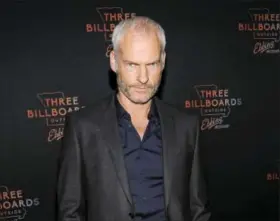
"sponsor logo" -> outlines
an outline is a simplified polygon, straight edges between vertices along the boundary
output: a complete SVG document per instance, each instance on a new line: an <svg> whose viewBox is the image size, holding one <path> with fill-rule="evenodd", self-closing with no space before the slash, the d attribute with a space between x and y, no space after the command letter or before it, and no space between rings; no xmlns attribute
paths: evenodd
<svg viewBox="0 0 280 221"><path fill-rule="evenodd" d="M200 114L203 119L201 125L201 130L220 129L227 128L231 125L224 123L225 119L231 114L232 107L242 105L242 99L240 98L230 96L229 89L219 89L217 85L195 85L194 88L196 92L198 98L191 100L185 100L185 108L200 109Z"/></svg>
<svg viewBox="0 0 280 221"><path fill-rule="evenodd" d="M248 32L252 33L252 36L254 40L253 54L280 54L280 43L279 45L280 37L280 13L276 14L277 13L271 13L268 8L250 8L248 11L248 16L251 21L241 22L238 23L238 31L243 32Z"/></svg>
<svg viewBox="0 0 280 221"><path fill-rule="evenodd" d="M86 24L85 28L87 33L88 32L103 33L105 42L106 51L105 53L106 57L109 57L109 55L112 50L112 42L111 44L112 34L114 29L117 24L121 21L126 19L135 17L137 13L128 12L124 12L123 8L119 7L97 7L96 10L100 18L101 23L100 21L99 23Z"/></svg>
<svg viewBox="0 0 280 221"><path fill-rule="evenodd" d="M66 114L74 111L78 111L79 109L84 107L79 104L79 96L67 96L62 92L45 92L37 94L37 98L43 108L33 109L28 109L26 112L28 119L38 120L39 119L44 119L46 126L50 129L47 138L47 142L52 142L60 140L63 136L64 129L65 119Z"/></svg>
<svg viewBox="0 0 280 221"><path fill-rule="evenodd" d="M274 172L270 172L266 174L266 177L267 181L272 181L279 180L280 178L280 173Z"/></svg>
<svg viewBox="0 0 280 221"><path fill-rule="evenodd" d="M20 189L12 190L5 186L0 186L0 220L6 220L13 221L22 220L27 217L27 212L29 209L40 205L40 201L39 198L34 197L36 198L25 197L24 194L23 190Z"/></svg>

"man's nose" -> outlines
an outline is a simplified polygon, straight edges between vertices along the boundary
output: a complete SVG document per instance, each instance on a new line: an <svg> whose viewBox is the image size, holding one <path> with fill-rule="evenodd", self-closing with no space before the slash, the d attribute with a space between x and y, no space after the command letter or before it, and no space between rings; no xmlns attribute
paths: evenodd
<svg viewBox="0 0 280 221"><path fill-rule="evenodd" d="M138 75L138 81L142 83L142 84L146 84L149 80L148 72L146 66L141 66L140 71Z"/></svg>

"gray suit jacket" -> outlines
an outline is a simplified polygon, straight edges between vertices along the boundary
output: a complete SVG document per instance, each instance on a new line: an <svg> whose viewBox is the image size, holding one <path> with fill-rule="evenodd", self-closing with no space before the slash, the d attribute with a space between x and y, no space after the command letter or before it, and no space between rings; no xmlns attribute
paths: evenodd
<svg viewBox="0 0 280 221"><path fill-rule="evenodd" d="M129 189L128 182L120 140L116 115L114 96L110 96L93 106L82 109L78 112L73 113L67 118L64 133L60 162L57 193L58 199L58 221L126 221L133 220L133 203ZM163 143L164 173L165 200L166 214L169 221L209 221L210 213L207 207L206 191L199 159L198 133L199 128L197 119L166 104L155 98L157 108L159 112L162 131Z"/></svg>

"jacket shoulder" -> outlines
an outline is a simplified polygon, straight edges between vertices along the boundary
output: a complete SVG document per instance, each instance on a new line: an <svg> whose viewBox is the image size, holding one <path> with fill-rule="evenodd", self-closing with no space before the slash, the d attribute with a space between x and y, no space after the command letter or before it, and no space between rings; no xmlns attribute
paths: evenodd
<svg viewBox="0 0 280 221"><path fill-rule="evenodd" d="M193 125L194 126L198 123L199 119L199 116L194 114L189 113L187 110L187 109L162 101L160 101L161 105L176 119L180 121L187 122L188 122L189 125Z"/></svg>
<svg viewBox="0 0 280 221"><path fill-rule="evenodd" d="M189 148L189 151L193 151L195 149L196 139L198 138L199 132L199 118L197 115L191 114L185 109L171 104L166 103L162 103L162 106L167 110L168 108L168 111L175 121L176 128L177 134L178 132L178 137L177 139L184 143L186 139L191 148Z"/></svg>
<svg viewBox="0 0 280 221"><path fill-rule="evenodd" d="M107 96L105 97L104 97L77 111L69 113L68 114L66 117L67 119L71 119L71 121L80 121L87 120L90 118L97 118L97 120L100 116L100 114L104 113L104 112L110 103L112 98L112 96Z"/></svg>

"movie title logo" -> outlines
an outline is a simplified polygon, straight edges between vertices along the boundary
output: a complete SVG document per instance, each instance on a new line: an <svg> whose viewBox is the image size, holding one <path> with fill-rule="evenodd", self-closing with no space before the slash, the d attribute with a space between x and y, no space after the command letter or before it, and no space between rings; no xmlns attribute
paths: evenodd
<svg viewBox="0 0 280 221"><path fill-rule="evenodd" d="M227 128L231 125L224 123L225 119L230 115L232 107L242 105L242 99L230 96L229 89L219 89L217 85L196 85L194 86L198 99L186 100L185 103L185 108L190 109L200 109L200 112L202 119L203 117L200 128L203 132L203 130L219 129Z"/></svg>
<svg viewBox="0 0 280 221"><path fill-rule="evenodd" d="M121 21L126 19L135 17L137 13L128 12L124 12L123 8L119 7L97 7L96 10L100 18L101 22L97 23L89 23L85 25L85 28L86 32L103 33L105 44L106 50L105 54L107 58L109 55L112 50L112 41L111 43L112 35L113 31L116 25Z"/></svg>
<svg viewBox="0 0 280 221"><path fill-rule="evenodd" d="M280 54L280 43L279 45L280 37L280 13L276 14L277 13L270 13L270 10L267 8L250 8L248 11L250 21L244 22L238 22L238 31L243 32L247 32L252 33L253 38L255 42L253 49L253 54Z"/></svg>
<svg viewBox="0 0 280 221"><path fill-rule="evenodd" d="M9 188L5 186L0 186L0 220L5 220L14 221L23 220L26 216L29 209L40 205L40 201L38 197L32 198L28 198L24 196L24 194L23 190L19 189L13 190L9 190Z"/></svg>
<svg viewBox="0 0 280 221"><path fill-rule="evenodd" d="M266 174L266 177L267 181L273 181L280 180L280 173L278 172L270 172Z"/></svg>
<svg viewBox="0 0 280 221"><path fill-rule="evenodd" d="M37 98L43 108L30 109L26 110L26 114L29 119L37 120L44 119L46 126L50 129L47 137L47 141L50 142L59 141L63 136L64 131L65 117L68 113L81 110L79 109L85 107L80 105L78 96L67 96L62 92L46 92L37 94Z"/></svg>

